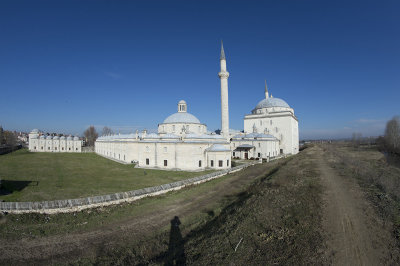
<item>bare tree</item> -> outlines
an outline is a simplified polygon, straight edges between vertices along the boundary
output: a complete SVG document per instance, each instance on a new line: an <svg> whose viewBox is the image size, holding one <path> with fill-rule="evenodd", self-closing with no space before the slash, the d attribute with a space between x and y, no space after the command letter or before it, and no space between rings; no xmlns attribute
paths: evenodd
<svg viewBox="0 0 400 266"><path fill-rule="evenodd" d="M3 143L4 145L4 131L1 125L0 128L0 147Z"/></svg>
<svg viewBox="0 0 400 266"><path fill-rule="evenodd" d="M396 116L398 117L395 117L389 121L387 123L385 131L385 137L384 135L385 140L385 144L386 148L389 152L400 153L400 117Z"/></svg>
<svg viewBox="0 0 400 266"><path fill-rule="evenodd" d="M4 131L4 137L5 143L6 145L11 147L14 148L17 144L17 134L16 136L15 132L9 131Z"/></svg>
<svg viewBox="0 0 400 266"><path fill-rule="evenodd" d="M113 130L110 128L106 126L102 129L102 134L100 135L105 136L114 134Z"/></svg>
<svg viewBox="0 0 400 266"><path fill-rule="evenodd" d="M84 135L86 139L86 142L88 146L94 146L94 143L97 138L98 138L98 134L94 126L89 126L89 128L85 130Z"/></svg>

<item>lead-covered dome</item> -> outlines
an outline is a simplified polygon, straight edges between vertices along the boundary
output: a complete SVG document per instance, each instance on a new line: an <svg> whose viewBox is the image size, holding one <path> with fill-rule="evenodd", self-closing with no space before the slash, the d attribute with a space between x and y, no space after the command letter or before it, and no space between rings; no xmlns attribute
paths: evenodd
<svg viewBox="0 0 400 266"><path fill-rule="evenodd" d="M200 124L200 121L193 115L189 113L185 112L178 112L169 116L165 119L163 123L193 123Z"/></svg>
<svg viewBox="0 0 400 266"><path fill-rule="evenodd" d="M184 100L180 100L178 103L178 112L171 115L166 118L163 123L165 124L178 123L189 123L200 124L200 121L193 115L187 112L187 104Z"/></svg>
<svg viewBox="0 0 400 266"><path fill-rule="evenodd" d="M281 107L290 108L290 106L283 100L279 98L267 98L260 101L255 108L256 109L266 108L273 107Z"/></svg>

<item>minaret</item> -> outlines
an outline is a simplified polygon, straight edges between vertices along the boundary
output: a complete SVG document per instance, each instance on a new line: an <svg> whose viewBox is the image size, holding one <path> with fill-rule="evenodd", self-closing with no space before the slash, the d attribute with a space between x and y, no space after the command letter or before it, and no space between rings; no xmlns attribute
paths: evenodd
<svg viewBox="0 0 400 266"><path fill-rule="evenodd" d="M227 138L228 140L229 136L229 119L228 98L228 82L229 72L227 72L226 67L226 61L225 54L222 41L221 42L221 46L220 67L220 71L218 75L219 75L221 83L221 135Z"/></svg>
<svg viewBox="0 0 400 266"><path fill-rule="evenodd" d="M265 79L265 98L268 99L269 97L269 95L266 81Z"/></svg>

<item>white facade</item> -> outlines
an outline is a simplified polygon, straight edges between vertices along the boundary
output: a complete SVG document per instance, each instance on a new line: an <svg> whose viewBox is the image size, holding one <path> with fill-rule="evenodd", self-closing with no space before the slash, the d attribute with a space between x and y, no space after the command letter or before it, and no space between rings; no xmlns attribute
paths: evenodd
<svg viewBox="0 0 400 266"><path fill-rule="evenodd" d="M78 138L79 137L74 137L70 136L66 138L64 136L60 137L56 136L48 136L42 135L36 128L29 133L29 150L33 152L82 152L83 141Z"/></svg>
<svg viewBox="0 0 400 266"><path fill-rule="evenodd" d="M192 171L203 170L208 168L215 169L225 169L231 167L231 153L229 143L224 138L219 135L212 135L184 134L180 136L172 134L155 134L138 133L123 135L103 136L97 139L95 145L95 153L111 159L125 163L136 163L137 167Z"/></svg>
<svg viewBox="0 0 400 266"><path fill-rule="evenodd" d="M266 98L259 102L256 107L252 111L252 113L244 117L244 133L260 133L272 135L279 140L279 154L297 154L299 151L299 143L298 120L294 113L294 111L284 100L270 96L269 96L267 87L265 87L265 94Z"/></svg>
<svg viewBox="0 0 400 266"><path fill-rule="evenodd" d="M279 155L280 151L279 140L271 135L255 133L246 134L238 134L232 137L231 143L232 155L234 158L247 159L255 158L253 159L271 158Z"/></svg>

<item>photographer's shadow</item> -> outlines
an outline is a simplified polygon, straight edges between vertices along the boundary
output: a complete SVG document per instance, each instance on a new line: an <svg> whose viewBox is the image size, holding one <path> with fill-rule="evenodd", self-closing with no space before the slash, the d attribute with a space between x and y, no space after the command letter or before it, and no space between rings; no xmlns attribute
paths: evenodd
<svg viewBox="0 0 400 266"><path fill-rule="evenodd" d="M184 248L184 242L179 226L181 223L178 217L179 216L175 216L173 220L171 220L171 228L170 232L169 245L166 258L165 265L186 265L186 260Z"/></svg>

